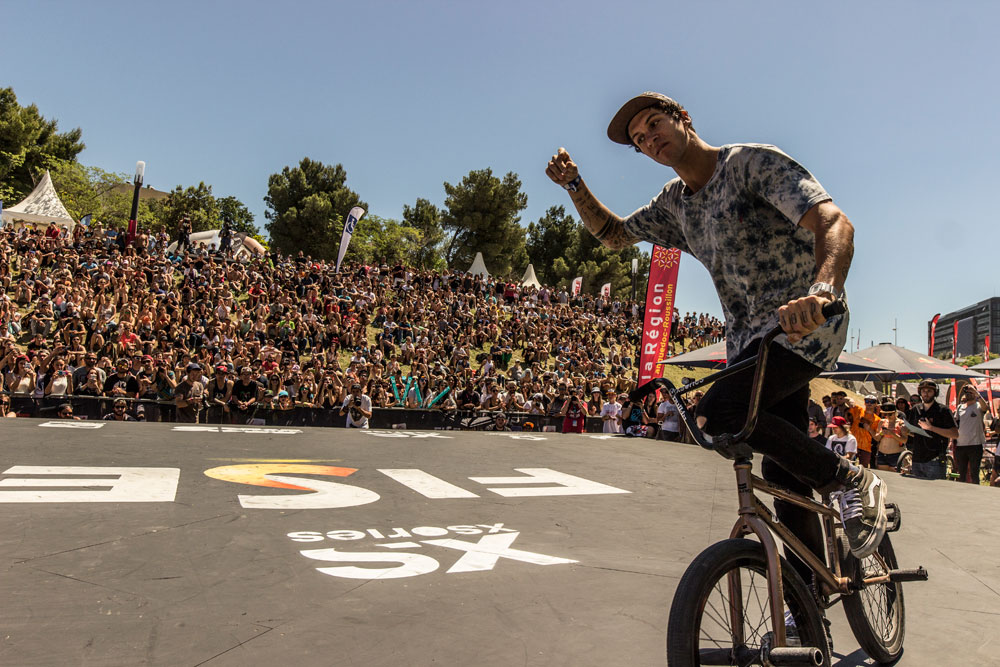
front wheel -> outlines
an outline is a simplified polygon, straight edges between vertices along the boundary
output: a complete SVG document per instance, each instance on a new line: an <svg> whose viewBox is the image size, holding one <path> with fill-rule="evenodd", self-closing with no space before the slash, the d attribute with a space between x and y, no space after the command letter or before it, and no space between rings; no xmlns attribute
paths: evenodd
<svg viewBox="0 0 1000 667"><path fill-rule="evenodd" d="M688 567L676 590L670 612L667 636L667 662L672 667L692 667L698 665L761 665L761 648L773 639L768 598L767 565L763 548L758 542L747 539L729 539L708 547ZM823 655L823 665L829 667L829 651L822 619L814 598L800 577L782 557L781 564L786 630L793 628L799 645L819 648Z"/></svg>
<svg viewBox="0 0 1000 667"><path fill-rule="evenodd" d="M877 663L886 664L895 662L902 653L905 630L905 614L902 583L887 582L866 586L853 594L842 598L844 610L851 629L863 650ZM858 581L885 575L888 571L899 567L889 536L885 534L876 552L881 558L884 564L873 554L860 561L851 555L846 556L845 574Z"/></svg>

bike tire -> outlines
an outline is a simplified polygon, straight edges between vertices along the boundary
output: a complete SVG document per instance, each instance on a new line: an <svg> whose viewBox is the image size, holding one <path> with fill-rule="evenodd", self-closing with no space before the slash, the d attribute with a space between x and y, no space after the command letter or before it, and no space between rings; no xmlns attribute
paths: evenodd
<svg viewBox="0 0 1000 667"><path fill-rule="evenodd" d="M759 649L770 629L770 615L767 600L767 564L763 548L759 542L747 539L728 539L712 545L699 554L686 570L675 592L669 615L666 647L668 664L672 667L692 667L702 664L702 656L709 657L707 652L725 650L733 647L727 613L721 610L728 607L728 584L731 573L739 572L744 607L743 620L745 642L739 648L746 656ZM786 611L791 611L797 627L801 645L822 648L825 667L830 666L830 653L821 614L812 593L794 569L781 557L781 568ZM732 662L739 665L761 664L748 658ZM708 634L713 625L717 627L715 636ZM731 664L717 659L709 664ZM748 620L748 611L754 615Z"/></svg>
<svg viewBox="0 0 1000 667"><path fill-rule="evenodd" d="M867 587L848 596L842 598L845 614L854 635L862 649L878 664L890 664L896 662L902 653L905 633L905 611L902 584L897 581ZM873 573L883 571L877 561L872 556L860 561L849 553L845 559L848 569L845 573L853 578L858 577L866 571ZM891 570L899 567L889 536L885 534L877 550Z"/></svg>

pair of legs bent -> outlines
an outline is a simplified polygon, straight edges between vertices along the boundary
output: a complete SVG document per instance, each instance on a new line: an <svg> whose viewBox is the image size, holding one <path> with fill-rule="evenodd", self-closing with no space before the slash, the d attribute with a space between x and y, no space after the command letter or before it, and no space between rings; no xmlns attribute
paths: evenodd
<svg viewBox="0 0 1000 667"><path fill-rule="evenodd" d="M748 445L764 456L761 472L765 480L811 498L813 489L821 489L837 482L846 464L839 456L808 436L808 414L809 384L822 370L775 343L770 351L761 392L760 411L755 432L748 438ZM753 369L716 381L698 404L697 414L706 418L704 430L711 435L737 432L745 425L754 378ZM820 520L816 514L777 499L774 503L777 517L817 555L823 559L825 550ZM757 356L760 339L750 344L730 365ZM807 582L811 581L811 572L794 554L788 553L789 560Z"/></svg>

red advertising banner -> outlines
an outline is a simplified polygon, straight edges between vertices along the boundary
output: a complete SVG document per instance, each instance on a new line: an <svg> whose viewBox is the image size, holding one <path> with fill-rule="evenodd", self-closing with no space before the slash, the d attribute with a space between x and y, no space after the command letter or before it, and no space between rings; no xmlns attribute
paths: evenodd
<svg viewBox="0 0 1000 667"><path fill-rule="evenodd" d="M992 381L990 377L990 372L988 369L985 373L987 378L986 382L987 386L987 396L989 407L991 414L995 419L996 416L996 408L994 404L994 400L992 386ZM984 348L984 362L989 361L990 357L990 337L987 333L985 337Z"/></svg>
<svg viewBox="0 0 1000 667"><path fill-rule="evenodd" d="M641 349L639 371L639 386L654 378L662 375L661 369L656 364L665 358L669 339L681 250L653 245L646 300L644 323L641 341Z"/></svg>
<svg viewBox="0 0 1000 667"><path fill-rule="evenodd" d="M956 320L953 327L953 341L952 360L952 364L957 364L957 345L958 325L958 321Z"/></svg>

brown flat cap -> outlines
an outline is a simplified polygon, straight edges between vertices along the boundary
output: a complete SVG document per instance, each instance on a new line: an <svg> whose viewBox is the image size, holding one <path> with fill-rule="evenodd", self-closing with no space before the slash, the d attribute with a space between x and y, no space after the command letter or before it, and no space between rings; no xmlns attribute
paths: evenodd
<svg viewBox="0 0 1000 667"><path fill-rule="evenodd" d="M673 105L678 105L674 100L662 94L651 91L647 91L631 99L620 108L609 124L607 132L609 139L616 143L632 146L632 141L628 133L628 126L635 115L644 109L654 106L662 102Z"/></svg>

